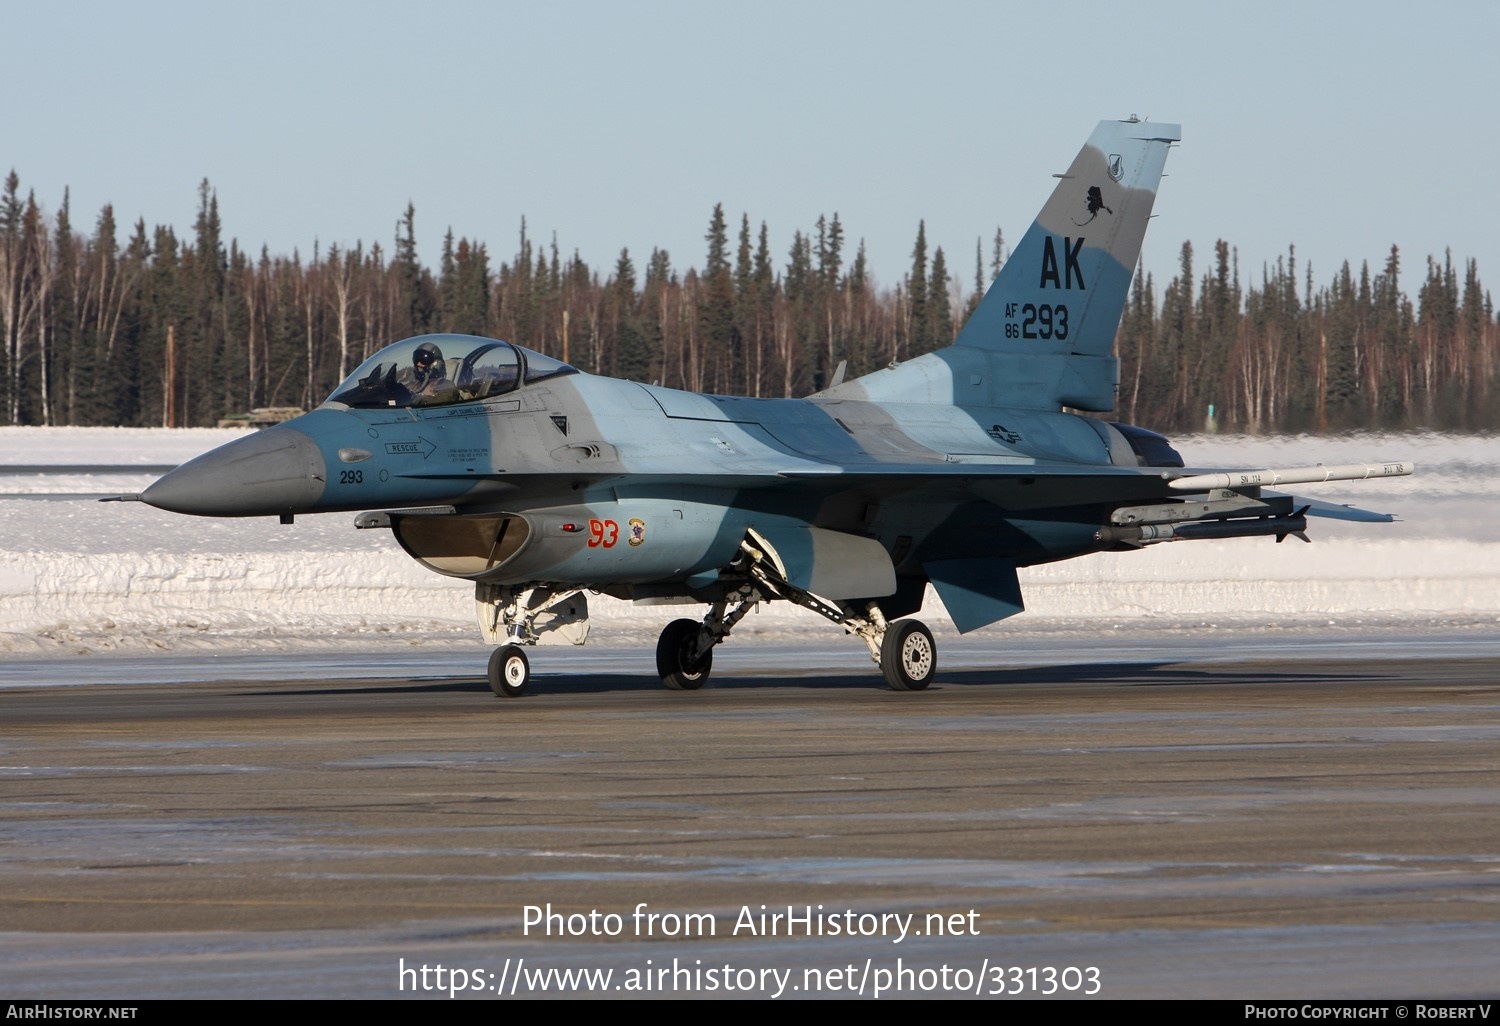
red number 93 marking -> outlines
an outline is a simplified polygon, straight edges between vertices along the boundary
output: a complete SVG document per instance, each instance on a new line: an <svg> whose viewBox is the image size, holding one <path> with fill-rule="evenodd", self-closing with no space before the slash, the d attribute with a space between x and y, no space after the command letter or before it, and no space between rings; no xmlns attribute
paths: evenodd
<svg viewBox="0 0 1500 1026"><path fill-rule="evenodd" d="M617 522L611 519L601 520L592 518L589 522L590 537L587 543L588 547L598 547L611 548L617 544L619 537L619 526Z"/></svg>

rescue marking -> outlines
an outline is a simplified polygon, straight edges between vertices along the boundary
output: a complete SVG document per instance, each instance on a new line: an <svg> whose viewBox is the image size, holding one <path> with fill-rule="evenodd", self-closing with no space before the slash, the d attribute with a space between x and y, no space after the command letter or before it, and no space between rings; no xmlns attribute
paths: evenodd
<svg viewBox="0 0 1500 1026"><path fill-rule="evenodd" d="M425 460L435 451L437 446L433 443L419 436L415 441L390 441L385 443L385 450L389 455L420 454Z"/></svg>

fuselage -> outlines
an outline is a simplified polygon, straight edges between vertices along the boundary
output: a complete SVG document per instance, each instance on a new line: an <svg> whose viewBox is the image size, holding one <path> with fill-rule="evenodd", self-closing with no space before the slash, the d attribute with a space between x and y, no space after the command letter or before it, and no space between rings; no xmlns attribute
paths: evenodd
<svg viewBox="0 0 1500 1026"><path fill-rule="evenodd" d="M438 572L479 580L576 580L592 585L691 579L725 565L747 530L797 538L809 526L877 539L900 574L913 572L922 560L999 554L1024 566L1094 549L1102 512L1089 498L1013 484L1007 499L974 482L1003 468L1096 468L1141 462L1119 431L1100 421L1067 413L926 402L879 402L831 394L805 399L755 399L698 394L586 374L558 364L534 382L518 376L505 389L469 398L456 390L427 405L390 377L400 356L373 359L318 410L211 451L167 475L142 494L145 502L177 512L214 516L278 516L387 508L452 507L457 517L514 516L506 544L489 550L446 527L432 551L411 553ZM506 345L456 336L434 336L453 353L460 343ZM422 525L413 522L403 541L410 552Z"/></svg>

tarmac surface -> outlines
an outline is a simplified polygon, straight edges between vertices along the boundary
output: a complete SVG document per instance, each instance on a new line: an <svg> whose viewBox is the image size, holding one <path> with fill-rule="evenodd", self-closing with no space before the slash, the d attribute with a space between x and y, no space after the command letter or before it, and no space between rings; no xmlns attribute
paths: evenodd
<svg viewBox="0 0 1500 1026"><path fill-rule="evenodd" d="M893 693L836 638L824 649L760 647L752 667L730 660L702 692L668 692L631 656L595 649L587 669L548 672L540 651L531 694L498 700L475 672L320 674L295 655L243 679L39 686L13 671L0 698L0 997L134 999L177 997L633 997L1042 997L1280 999L1485 998L1500 990L1500 648L1483 639L1396 660L1353 649L1231 658L1157 644L1158 659L1058 653L1038 665L944 670L926 693Z"/></svg>

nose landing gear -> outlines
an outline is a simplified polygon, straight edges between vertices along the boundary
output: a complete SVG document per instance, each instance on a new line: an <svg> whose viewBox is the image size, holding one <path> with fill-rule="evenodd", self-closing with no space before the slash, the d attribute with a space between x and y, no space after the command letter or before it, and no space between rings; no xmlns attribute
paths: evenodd
<svg viewBox="0 0 1500 1026"><path fill-rule="evenodd" d="M530 676L529 661L522 646L509 644L496 649L491 655L488 668L488 680L491 688L497 697L516 697L525 692Z"/></svg>

